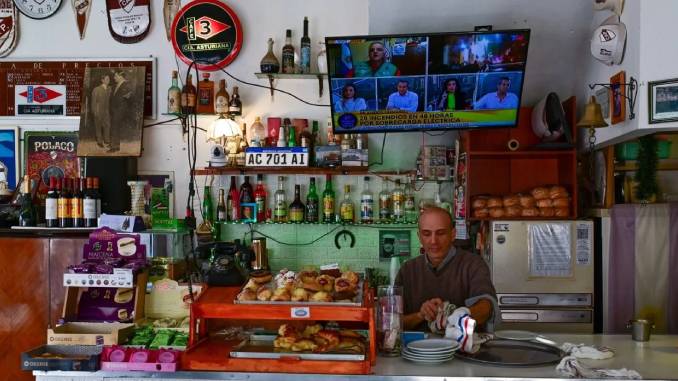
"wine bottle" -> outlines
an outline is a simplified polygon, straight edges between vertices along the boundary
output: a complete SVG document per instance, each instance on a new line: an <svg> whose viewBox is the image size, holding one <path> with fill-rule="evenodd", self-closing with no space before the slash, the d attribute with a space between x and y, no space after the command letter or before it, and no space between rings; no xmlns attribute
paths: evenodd
<svg viewBox="0 0 678 381"><path fill-rule="evenodd" d="M71 209L72 227L84 227L83 202L84 197L83 192L84 185L82 182L83 178L74 178L73 193L71 200Z"/></svg>
<svg viewBox="0 0 678 381"><path fill-rule="evenodd" d="M280 64L277 58L273 52L273 46L274 42L272 38L269 38L267 42L268 44L268 50L266 54L260 62L260 69L262 73L278 73L280 70Z"/></svg>
<svg viewBox="0 0 678 381"><path fill-rule="evenodd" d="M241 185L239 197L241 219L245 219L252 220L255 216L253 208L251 205L244 205L246 204L250 204L254 202L254 194L253 189L250 183L250 176L244 176L244 183Z"/></svg>
<svg viewBox="0 0 678 381"><path fill-rule="evenodd" d="M98 226L97 201L96 194L94 191L94 182L92 177L86 177L86 191L84 195L83 206L83 211L85 226L89 228Z"/></svg>
<svg viewBox="0 0 678 381"><path fill-rule="evenodd" d="M72 227L71 204L72 195L71 192L71 187L72 181L68 178L63 178L63 183L62 190L59 196L58 201L59 227L64 228Z"/></svg>
<svg viewBox="0 0 678 381"><path fill-rule="evenodd" d="M33 182L29 175L25 175L24 178L21 189L21 204L19 212L19 225L25 227L37 226L37 220L35 210L33 203L32 191L33 187Z"/></svg>
<svg viewBox="0 0 678 381"><path fill-rule="evenodd" d="M210 114L215 112L214 96L215 98L214 89L214 82L210 80L210 73L202 73L203 80L198 83L197 113Z"/></svg>
<svg viewBox="0 0 678 381"><path fill-rule="evenodd" d="M222 115L228 114L228 109L230 101L230 98L226 88L227 87L225 79L221 79L219 83L219 88L216 94L215 105L215 113Z"/></svg>
<svg viewBox="0 0 678 381"><path fill-rule="evenodd" d="M304 217L305 207L301 201L300 192L300 185L295 183L295 196L293 202L289 206L289 222L300 223L304 221Z"/></svg>
<svg viewBox="0 0 678 381"><path fill-rule="evenodd" d="M170 114L174 114L176 115L181 113L181 90L178 86L178 72L173 70L172 75L172 84L168 90L167 112Z"/></svg>
<svg viewBox="0 0 678 381"><path fill-rule="evenodd" d="M286 37L285 44L282 49L282 72L286 74L294 74L295 72L294 60L295 50L292 44L292 32L289 28L286 31Z"/></svg>
<svg viewBox="0 0 678 381"><path fill-rule="evenodd" d="M192 82L192 75L188 73L186 84L183 86L181 94L181 99L182 113L187 114L194 113L196 104L196 91L195 87Z"/></svg>
<svg viewBox="0 0 678 381"><path fill-rule="evenodd" d="M46 227L54 228L59 227L58 214L58 198L59 196L57 188L57 178L51 175L50 180L50 185L49 190L46 197L45 216Z"/></svg>
<svg viewBox="0 0 678 381"><path fill-rule="evenodd" d="M300 72L305 74L310 73L311 47L311 43L310 39L308 35L308 17L304 17L303 28L304 33L301 39L300 48L301 55L300 64Z"/></svg>
<svg viewBox="0 0 678 381"><path fill-rule="evenodd" d="M213 226L214 220L214 211L212 198L211 191L211 186L207 185L204 188L203 194L202 213L203 221L207 222L209 221Z"/></svg>
<svg viewBox="0 0 678 381"><path fill-rule="evenodd" d="M231 175L231 180L229 189L227 197L227 207L226 205L227 213L227 220L232 222L240 220L239 193L236 184L236 177Z"/></svg>
<svg viewBox="0 0 678 381"><path fill-rule="evenodd" d="M306 221L308 222L315 223L319 222L319 198L317 193L316 186L315 177L310 177L310 183L306 201Z"/></svg>
<svg viewBox="0 0 678 381"><path fill-rule="evenodd" d="M226 220L226 210L225 193L223 188L220 188L219 191L217 207L217 221L220 222L225 222Z"/></svg>
<svg viewBox="0 0 678 381"><path fill-rule="evenodd" d="M331 175L327 173L326 180L325 189L323 193L323 221L326 223L331 223L335 222L335 216L334 212L335 206L335 193L333 189L332 184Z"/></svg>
<svg viewBox="0 0 678 381"><path fill-rule="evenodd" d="M234 85L233 89L233 93L230 100L229 105L229 115L234 116L240 116L242 113L242 105L239 94L238 87Z"/></svg>

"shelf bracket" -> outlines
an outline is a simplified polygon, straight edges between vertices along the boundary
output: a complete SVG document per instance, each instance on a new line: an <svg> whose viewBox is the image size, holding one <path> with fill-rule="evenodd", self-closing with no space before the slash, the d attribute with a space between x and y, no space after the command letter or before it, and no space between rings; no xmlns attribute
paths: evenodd
<svg viewBox="0 0 678 381"><path fill-rule="evenodd" d="M322 74L320 74L316 77L318 78L319 86L319 98L322 98L323 94L323 78Z"/></svg>
<svg viewBox="0 0 678 381"><path fill-rule="evenodd" d="M629 110L629 120L635 119L635 107L637 99L638 85L637 81L632 75L628 83L620 83L616 84L608 83L594 83L588 85L589 89L593 90L597 87L600 86L612 91L612 86L614 85L625 86L627 89L626 94L619 94L624 98L628 100Z"/></svg>
<svg viewBox="0 0 678 381"><path fill-rule="evenodd" d="M269 75L271 74L267 75L269 82L269 86L271 98L273 98L274 94L274 88L273 83L274 85L274 79L273 75Z"/></svg>

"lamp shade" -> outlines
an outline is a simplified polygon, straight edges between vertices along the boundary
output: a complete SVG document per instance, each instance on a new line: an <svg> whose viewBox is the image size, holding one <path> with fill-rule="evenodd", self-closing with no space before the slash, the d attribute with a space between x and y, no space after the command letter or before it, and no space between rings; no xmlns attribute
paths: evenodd
<svg viewBox="0 0 678 381"><path fill-rule="evenodd" d="M208 132L209 138L218 139L224 137L230 137L234 136L239 135L240 132L239 127L237 122L232 119L223 117L222 115L211 124Z"/></svg>
<svg viewBox="0 0 678 381"><path fill-rule="evenodd" d="M594 96L591 96L589 101L586 105L585 109L584 114L577 124L577 127L591 128L595 128L608 127L608 125L603 118L601 106L596 100Z"/></svg>

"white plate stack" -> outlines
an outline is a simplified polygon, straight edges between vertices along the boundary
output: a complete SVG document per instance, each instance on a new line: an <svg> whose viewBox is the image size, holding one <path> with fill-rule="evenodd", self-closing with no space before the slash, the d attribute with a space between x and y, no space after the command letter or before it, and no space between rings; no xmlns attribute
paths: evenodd
<svg viewBox="0 0 678 381"><path fill-rule="evenodd" d="M427 364L439 364L451 360L454 356L454 352L459 349L459 345L456 341L445 339L425 339L411 342L402 350L401 355L404 359L415 362Z"/></svg>

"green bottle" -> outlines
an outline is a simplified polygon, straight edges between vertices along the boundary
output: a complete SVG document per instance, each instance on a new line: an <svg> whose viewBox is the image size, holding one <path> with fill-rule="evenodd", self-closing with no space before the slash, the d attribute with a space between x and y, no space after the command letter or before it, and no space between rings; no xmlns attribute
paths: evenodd
<svg viewBox="0 0 678 381"><path fill-rule="evenodd" d="M316 188L315 178L311 176L310 183L306 203L306 222L317 223L319 222L319 199Z"/></svg>
<svg viewBox="0 0 678 381"><path fill-rule="evenodd" d="M202 208L202 216L204 221L209 221L214 226L214 209L211 192L211 186L205 186L204 188Z"/></svg>
<svg viewBox="0 0 678 381"><path fill-rule="evenodd" d="M288 147L295 147L296 145L296 134L294 126L290 125L289 126L288 145Z"/></svg>
<svg viewBox="0 0 678 381"><path fill-rule="evenodd" d="M332 184L331 175L327 173L325 187L322 198L323 200L323 221L326 223L335 223L335 216L334 212L335 206L335 193L333 189Z"/></svg>

